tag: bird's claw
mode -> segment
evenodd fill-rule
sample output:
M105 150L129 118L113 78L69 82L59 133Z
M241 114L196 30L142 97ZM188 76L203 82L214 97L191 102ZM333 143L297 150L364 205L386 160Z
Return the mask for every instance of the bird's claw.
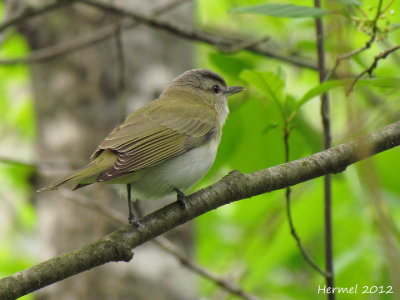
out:
M144 227L140 221L138 220L137 219L134 215L130 216L129 215L128 220L129 224L131 224L135 226L136 226L137 229L142 229Z
M174 190L177 194L177 200L181 207L185 210L189 209L188 208L186 201L186 196L182 191L177 188L174 188Z

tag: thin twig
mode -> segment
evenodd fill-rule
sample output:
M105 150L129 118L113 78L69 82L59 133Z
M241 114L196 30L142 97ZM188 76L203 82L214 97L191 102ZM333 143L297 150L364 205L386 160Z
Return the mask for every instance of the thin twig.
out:
M400 55L398 53L395 53L391 54L391 57L395 63L399 66L400 66ZM384 50L389 49L387 48L392 48L393 46L393 44L386 40L382 41L382 47L380 47Z
M9 20L17 16L20 16L25 12L26 8L26 3L22 1L4 1L3 9L4 11L4 20ZM15 36L17 32L15 31L5 31L7 30L0 32L0 48L6 42L14 36Z
M165 251L172 255L184 266L193 272L213 282L230 293L240 297L246 300L258 300L259 298L249 293L244 291L235 283L217 275L205 268L197 264L166 238L162 236L159 236L152 241ZM109 207L106 207L95 201L78 193L75 193L69 190L64 189L60 190L62 195L76 203L83 206L96 211L118 223L122 224L126 224L126 217L121 213Z
M268 36L262 38L246 41L240 41L228 46L221 45L219 48L220 51L227 54L232 54L240 51L246 49L250 49L248 48L254 47L262 43L266 42L271 38Z
M21 160L2 156L0 156L0 164L6 164L35 169L36 171L45 172L50 171L51 173L58 172L64 172L68 171L72 172L74 169L70 167L74 165L77 166L83 163L80 161L66 163L58 160L56 161L51 161L43 159L39 160L35 160L30 162L26 162Z
M13 159L4 157L0 157L0 163L6 164L13 165L30 168L35 169L36 169L36 165L31 163L25 162L18 160Z
M291 189L287 187L286 192L286 211L288 219L290 230L293 237L294 237L301 252L306 261L318 272L325 277L329 277L329 274L320 268L312 259L307 252L303 246L299 236L298 235L295 229L292 218L290 207L290 199Z
M333 68L326 75L324 79L324 81L328 80L333 76L334 76L337 69L342 61L345 60L349 59L354 56L370 48L373 42L375 41L377 33L377 28L378 30L377 23L379 18L381 14L382 0L379 0L377 11L375 17L373 21L372 34L369 40L368 39L364 46L360 48L341 55L336 58L335 64Z
M255 300L259 299L259 298L242 290L240 287L233 282L216 275L207 269L193 262L187 255L183 254L179 248L178 248L168 240L162 237L158 237L153 241L166 251L172 254L185 266L196 273L209 280L215 283L222 288L230 293L240 297L240 298L250 300Z
M332 222L332 207L331 203L332 199L331 186L331 174L324 175L324 192L325 236L325 264L326 272L325 277L327 286L333 289L334 285L333 254ZM326 77L325 70L324 32L321 18L317 18L315 21L316 35L317 47L318 65L319 79L320 83L323 83ZM324 141L323 148L325 150L331 148L331 135L330 116L329 97L327 91L321 95L321 115L323 126ZM314 5L317 9L321 7L320 0L314 0ZM330 300L335 300L335 293L328 293L327 297Z
M225 37L213 34L197 29L191 29L184 25L171 21L167 21L156 18L154 13L146 15L105 4L94 1L76 0L74 2L81 2L108 11L132 18L136 20L125 23L121 21L121 29L125 29L140 23L166 31L183 38L195 41L207 43L217 48L223 53L232 53L244 50L257 54L273 58L301 67L316 70L317 68L309 59L286 55L273 51L262 45L268 38L258 39L247 41ZM89 46L111 37L115 35L116 26L110 26L105 29L83 38L78 38L72 41L66 42L39 50L27 57L11 59L4 59L0 60L0 65L30 64L39 62ZM164 9L170 9L167 5Z
M121 30L120 16L114 15L115 21L114 19L116 29L115 34L114 41L115 39L116 56L118 72L117 81L117 98L119 103L120 109L120 121L123 122L126 116L126 104L124 92L125 90L125 61L123 49L123 44ZM112 5L114 0L111 0Z
M291 188L287 186L285 195L286 197L286 210L290 231L296 242L304 258L315 270L327 278L328 274L319 267L313 260L307 252L303 246L301 241L295 229L291 213ZM285 157L285 163L289 162L290 157L289 156L290 152L289 143L290 130L288 127L288 122L286 118L284 128L284 135Z
M0 59L0 65L28 64L41 62L50 59L82 49L96 44L112 37L116 34L117 29L114 24L94 32L88 35L64 42L35 51L34 53L27 57L12 59ZM153 9L152 15L159 15L168 11L189 0L173 0L163 4ZM122 20L120 23L120 29L123 30L130 29L140 24L132 19L130 20Z
M358 80L366 74L367 74L371 77L374 70L377 66L379 61L386 58L388 55L400 49L400 45L397 45L387 49L374 57L374 59L371 65L366 69L360 73L350 85L347 91L346 90L346 95L349 95L354 89L354 87Z
M175 22L162 20L156 18L154 13L149 15L145 15L104 4L91 1L90 5L125 16L135 19L125 23L121 21L121 29L125 29L133 26L139 23L144 23L149 26L165 30L180 37L209 44L215 47L223 53L231 54L239 51L244 50L257 54L277 59L297 66L316 70L316 66L311 63L309 59L305 59L294 56L286 56L280 53L275 52L261 45L268 39L266 37L249 41L224 37L196 29L191 29L186 26ZM62 43L39 50L27 57L12 59L0 59L0 65L30 64L39 62L83 48L104 40L115 35L116 26L110 26L105 29L99 31L87 37L81 38L71 41ZM83 0L78 2L89 4L90 3ZM167 5L164 9L171 9Z
M390 0L381 12L380 15L384 14L390 7L394 2L396 0Z
M75 0L64 0L62 1L56 1L50 4L46 5L44 5L35 9L26 9L23 13L19 15L6 20L0 25L0 32L1 32L8 28L17 24L19 24L35 16L37 16L45 13L51 11L67 6L72 4Z
M108 26L102 30L96 31L89 35L64 42L38 50L37 50L30 55L26 57L17 58L11 59L0 59L0 65L8 65L29 64L43 62L49 59L52 59L62 55L71 53L78 50L91 46L95 44L103 41L115 35L116 28L112 25L113 26ZM127 28L131 26L136 22L124 22L124 27Z
M126 112L127 110L126 105L126 101L124 93L125 91L125 61L124 57L122 40L121 31L119 23L119 21L117 21L117 25L118 29L115 36L115 42L117 54L118 77L117 80L117 95L120 106L120 118L121 122L123 122L126 116Z
M79 249L65 253L12 275L0 279L0 299L15 299L49 285L77 274L110 262L125 261L130 261L133 257L132 249L170 230L203 214L219 207L236 201L301 183L316 178L325 174L343 172L349 165L378 153L400 145L400 122L395 122L375 132L329 149L285 164L247 174L233 171L216 183L186 197L188 208L185 212L178 203L173 203L140 219L143 228L137 228L129 224L124 226L94 242L86 245ZM365 152L361 149L370 149Z
M143 14L96 1L88 0L76 0L77 2L86 4L90 6L121 15L123 16L132 18L151 27L157 28L186 39L202 42L215 46L222 52L230 53L232 46L236 51L243 50L247 50L252 52L258 54L274 58L299 66L316 70L316 66L311 63L307 59L303 59L291 56L286 56L279 53L276 53L264 47L259 43L255 45L251 41L249 46L245 41L219 36L202 30L190 28L186 25L171 21L164 20L156 17ZM244 44L244 47L238 49L237 43Z

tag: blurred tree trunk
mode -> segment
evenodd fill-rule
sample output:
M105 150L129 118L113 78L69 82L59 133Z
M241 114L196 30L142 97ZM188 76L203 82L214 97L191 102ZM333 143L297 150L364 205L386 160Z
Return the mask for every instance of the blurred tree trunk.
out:
M54 171L40 182L40 186L53 180L84 164L98 144L120 121L120 108L118 90L118 65L115 38L58 58L31 65L32 83L36 105L38 130L37 151L38 159L49 161ZM134 259L129 263L114 263L94 269L44 289L37 294L37 299L194 299L196 290L193 276L179 265L174 259L152 244L146 244L135 251ZM165 33L152 30L144 26L139 26L122 33L122 37L125 60L125 71L126 89L124 94L128 107L128 113L155 98L170 80L191 66L192 57L190 44ZM84 207L64 197L60 191L36 194L38 221L38 237L41 259L46 259L95 240L119 226L98 212ZM20 26L20 30L26 37L32 51L91 33L107 25L115 24L116 17L80 4L75 5L36 17ZM74 192L83 194L112 209L116 209L127 215L127 206L125 195L121 198L108 186L97 184ZM191 229L187 226L172 233L172 239L190 253L191 241ZM142 11L150 11L154 5L160 5L161 1L113 1L117 5L122 5ZM191 21L191 5L186 5L165 15L181 18L186 15L186 23ZM151 203L160 207L163 202ZM41 5L49 2L41 1Z

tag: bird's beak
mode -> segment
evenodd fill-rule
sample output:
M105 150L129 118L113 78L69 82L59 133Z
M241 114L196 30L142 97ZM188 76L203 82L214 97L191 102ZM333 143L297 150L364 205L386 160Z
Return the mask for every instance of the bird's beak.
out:
M244 90L244 87L238 86L231 86L229 87L228 88L228 89L224 94L228 96L238 93Z

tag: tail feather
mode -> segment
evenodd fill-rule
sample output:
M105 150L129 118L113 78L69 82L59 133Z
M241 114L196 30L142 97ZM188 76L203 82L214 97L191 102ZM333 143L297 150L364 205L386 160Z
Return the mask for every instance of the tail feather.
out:
M86 184L77 184L72 190L74 191L81 188L91 184L92 183L88 183Z
M74 182L77 180L85 178L80 176L80 174L85 170L90 167L90 164L86 166L72 173L67 176L60 179L41 189L37 190L37 192L39 192L47 190L55 190L60 186L66 183L70 182Z
M114 165L116 158L115 154L110 150L105 150L97 157L87 165L75 171L67 176L52 183L48 186L38 190L37 192L48 190L56 190L60 186L66 183L71 182L75 182L79 184L74 188L74 190L89 184L96 182L99 175Z

